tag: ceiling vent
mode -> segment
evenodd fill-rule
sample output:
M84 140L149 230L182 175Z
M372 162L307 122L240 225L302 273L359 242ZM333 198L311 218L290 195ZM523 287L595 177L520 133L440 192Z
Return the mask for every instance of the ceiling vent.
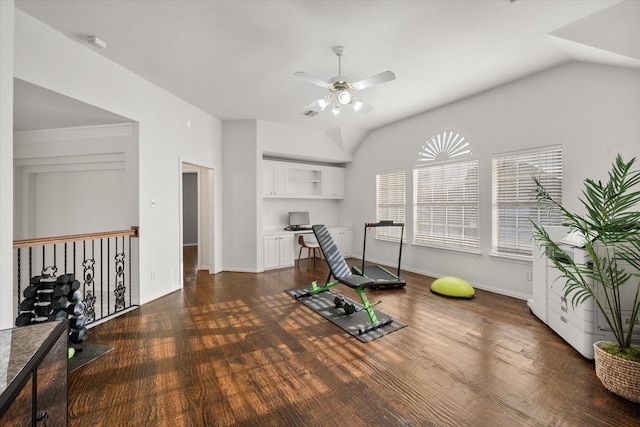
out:
M317 111L309 110L302 112L303 115L309 117L313 117L317 115L318 113Z

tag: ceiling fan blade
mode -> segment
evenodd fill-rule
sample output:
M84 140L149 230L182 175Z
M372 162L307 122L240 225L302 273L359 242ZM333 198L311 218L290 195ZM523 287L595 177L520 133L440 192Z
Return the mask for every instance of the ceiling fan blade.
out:
M322 97L318 99L305 106L302 111L305 112L311 111L318 112L324 111L331 103L329 99L326 97Z
M351 104L352 108L357 112L365 113L365 114L373 111L374 109L372 106L360 100L353 97Z
M305 72L299 71L300 72L295 72L294 75L295 76L302 78L307 81L311 83L327 89L332 85L328 82L309 74Z
M352 83L354 90L360 90L395 79L395 74L390 71L386 71L381 73L364 79L354 83Z

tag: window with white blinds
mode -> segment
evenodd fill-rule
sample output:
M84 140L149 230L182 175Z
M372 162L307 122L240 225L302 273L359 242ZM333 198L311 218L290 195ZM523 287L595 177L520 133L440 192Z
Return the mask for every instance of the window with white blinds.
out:
M404 223L406 219L406 214L405 195L406 191L405 180L405 171L389 171L376 174L376 188L377 206L376 221L391 220ZM380 239L397 241L400 239L401 227L376 227L376 238Z
M474 251L479 249L479 185L478 158L470 160L436 164L414 169L414 243L420 245L434 246L443 248Z
M530 257L532 253L532 220L544 225L561 225L561 219L558 212L550 211L543 206L539 206L536 199L536 186L532 176L537 177L548 192L558 202L562 203L562 150L560 146L553 146L531 151L502 154L492 157L492 250L494 254L519 257Z

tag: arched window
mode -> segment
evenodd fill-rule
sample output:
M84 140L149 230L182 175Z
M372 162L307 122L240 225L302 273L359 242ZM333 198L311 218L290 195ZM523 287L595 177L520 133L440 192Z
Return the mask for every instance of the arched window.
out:
M418 163L413 172L414 182L414 244L470 251L477 251L479 247L479 185L478 158L473 155L471 144L459 133L454 131L444 131L429 137L422 146L418 156Z

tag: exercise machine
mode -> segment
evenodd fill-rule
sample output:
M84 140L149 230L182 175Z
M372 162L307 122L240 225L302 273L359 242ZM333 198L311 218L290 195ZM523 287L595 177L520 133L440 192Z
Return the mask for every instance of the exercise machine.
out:
M391 220L384 220L376 223L365 223L364 232L364 239L362 259L362 263L360 267L354 265L352 268L353 273L371 279L375 282L370 286L373 289L387 289L400 288L406 285L406 281L400 278L401 264L402 247L404 231L404 223L399 222L395 222ZM385 267L378 265L365 265L365 258L367 235L367 229L377 227L401 227L399 243L399 252L397 272L395 274Z
M366 295L366 288L371 286L375 282L371 279L358 275L352 274L345 260L325 225L313 225L312 228L321 250L328 265L330 271L324 286L319 286L316 281L311 283L311 289L304 293L296 296L296 298L306 297L326 291L339 284L343 284L353 289L359 297L362 304L362 310L365 310L371 323L370 325L359 329L359 334L361 335L393 323L393 318L379 320L372 307L378 303L370 303ZM354 306L338 299L334 301L337 309L343 309L347 315L351 315L356 311Z

